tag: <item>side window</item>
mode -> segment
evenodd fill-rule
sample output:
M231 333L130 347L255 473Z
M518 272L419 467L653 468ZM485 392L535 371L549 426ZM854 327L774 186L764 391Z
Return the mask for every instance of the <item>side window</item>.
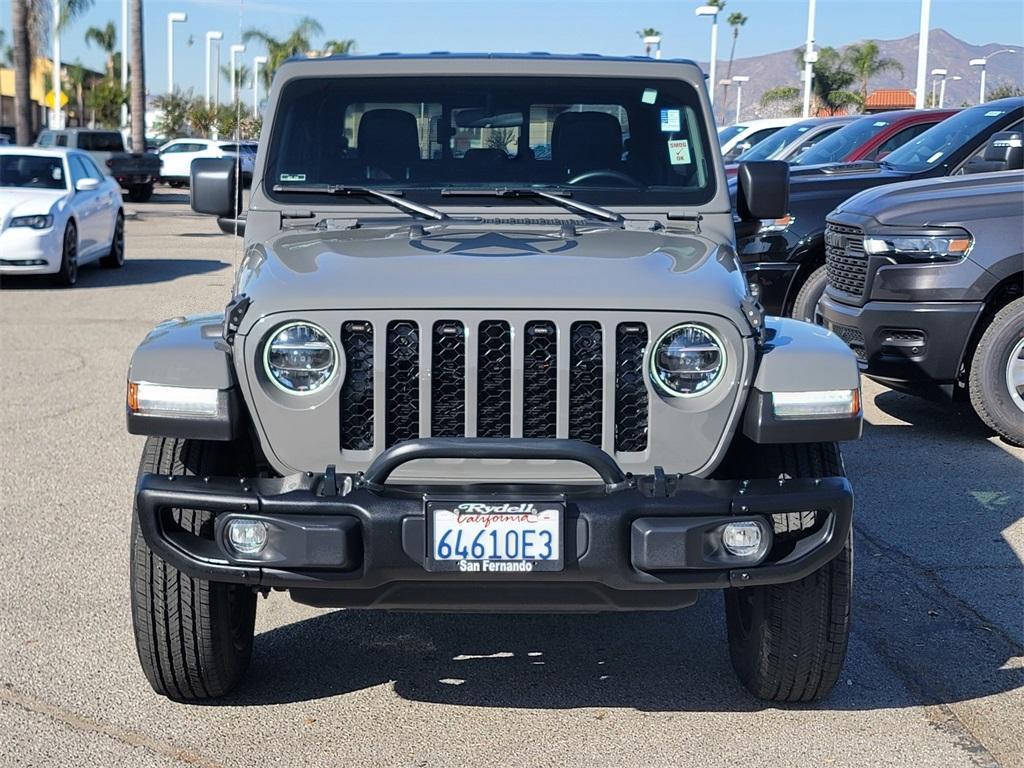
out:
M79 158L86 173L86 175L99 181L104 181L104 175L94 162L91 157L86 156L86 157Z
M68 162L70 170L72 188L76 187L79 181L89 176L89 175L80 157L71 154L68 158Z
M863 159L870 160L876 160L882 158L919 135L933 126L933 124L927 123L916 124L899 131L890 137Z
M48 131L43 131L39 136L37 140L38 146L43 147L49 147L54 145L54 135Z
M742 140L728 152L724 158L726 163L730 162L744 152L758 144L758 143L779 130L778 127L759 130L752 133Z
M68 147L68 134L58 134L55 139L56 146L63 147Z
M965 173L980 173L997 170L1003 170L1003 165L984 160L985 153L992 135L990 135L965 162L964 161L954 173L954 175ZM1012 125L1003 128L998 132L1019 132L1024 131L1024 119Z

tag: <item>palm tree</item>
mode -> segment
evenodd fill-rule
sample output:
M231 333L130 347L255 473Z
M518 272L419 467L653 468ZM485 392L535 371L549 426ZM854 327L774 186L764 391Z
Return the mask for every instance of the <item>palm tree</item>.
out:
M726 79L727 83L723 85L722 115L727 115L728 99L728 87L731 82L733 62L740 28L747 22L748 17L739 12L731 13L727 18L727 22L732 28L732 41Z
M317 20L307 16L300 19L288 37L282 40L275 38L268 33L259 29L251 28L245 31L242 37L244 43L255 41L262 43L267 48L267 62L261 72L264 84L268 89L276 71L289 57L304 53L312 48L311 37L324 33L322 27Z
M250 69L244 64L238 63L235 67L234 73L235 79L235 90L236 96L240 93L246 81L250 81ZM221 65L221 74L230 84L231 78L231 69L229 65Z
M816 103L815 113L825 112L829 115L836 115L848 107L863 104L861 97L858 93L849 90L849 86L855 83L857 75L848 65L842 54L832 47L824 47L818 50L818 60L813 66L812 92ZM804 63L804 49L795 50L798 65L802 70Z
M89 27L84 36L86 44L90 46L94 43L105 52L106 59L106 71L109 78L113 77L115 72L114 56L117 40L116 28L112 21L108 21L105 27Z
M661 35L660 31L654 28L645 28L637 32L637 35L642 39L650 37L660 37ZM651 45L645 42L645 55L650 57L651 53Z
M349 55L355 51L356 43L355 39L333 39L325 42L323 50L326 55Z
M76 112L79 126L84 125L85 104L84 95L85 88L87 84L87 73L84 67L80 63L65 65L64 77L74 94L75 98Z
M131 32L129 65L131 74L130 89L131 136L133 150L137 152L145 151L145 90L143 16L142 0L130 0L130 26Z
M844 52L845 60L860 80L860 98L862 104L866 102L868 90L868 82L871 77L886 71L898 71L902 79L904 72L904 67L896 59L880 56L880 49L875 41L870 40L862 44L849 45Z
M17 143L26 145L31 142L32 124L32 103L30 99L29 82L34 62L38 53L48 42L52 18L52 3L48 0L12 0L12 40L14 51L15 87L15 115ZM61 0L61 29L93 5L93 0Z

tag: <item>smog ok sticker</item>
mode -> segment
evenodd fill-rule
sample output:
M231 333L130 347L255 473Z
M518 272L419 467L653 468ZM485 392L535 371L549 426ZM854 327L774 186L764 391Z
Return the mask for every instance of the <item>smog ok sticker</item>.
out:
M672 165L687 165L691 163L691 155L688 140L681 139L679 140L672 140L668 141L669 158Z

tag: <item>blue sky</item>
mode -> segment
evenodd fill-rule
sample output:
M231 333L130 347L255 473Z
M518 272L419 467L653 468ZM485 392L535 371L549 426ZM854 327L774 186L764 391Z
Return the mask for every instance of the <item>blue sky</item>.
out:
M581 52L612 54L643 53L636 30L650 25L663 31L663 55L707 59L710 23L693 15L699 0L346 0L145 0L147 73L151 93L166 90L166 16L169 11L186 11L189 21L175 25L175 78L177 85L202 93L205 31L216 29L225 32L224 63L228 44L240 41L240 30L255 26L283 38L299 16L310 15L321 20L326 38L355 38L360 54L387 51L467 50ZM917 33L920 0L818 0L816 37L819 45L840 45L866 38L895 38ZM932 27L944 28L967 42L1024 45L1024 4L1018 0L932 0ZM741 11L750 19L740 34L737 57L799 47L805 38L807 0L727 0L726 12ZM102 70L102 53L83 44L84 30L111 20L119 24L120 0L96 0L93 9L68 29L63 38L64 58ZM10 28L10 0L0 0L0 28ZM720 25L719 56L728 57L728 27ZM251 47L241 58L247 65L260 52Z

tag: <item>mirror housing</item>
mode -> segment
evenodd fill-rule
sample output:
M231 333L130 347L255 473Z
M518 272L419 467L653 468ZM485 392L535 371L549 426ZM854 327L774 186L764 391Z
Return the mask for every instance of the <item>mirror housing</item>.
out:
M787 162L766 160L740 163L737 173L737 214L741 220L779 219L789 214L789 166Z
M1019 170L1024 169L1024 137L1020 131L1006 131L995 133L989 140L984 151L984 162L989 163L997 163L1002 166L1000 170Z
M195 212L226 218L236 218L242 210L242 185L237 178L235 158L198 158L193 160L190 169L191 207Z
M99 180L92 178L82 178L75 185L75 191L80 192L93 191L99 188L101 183Z

